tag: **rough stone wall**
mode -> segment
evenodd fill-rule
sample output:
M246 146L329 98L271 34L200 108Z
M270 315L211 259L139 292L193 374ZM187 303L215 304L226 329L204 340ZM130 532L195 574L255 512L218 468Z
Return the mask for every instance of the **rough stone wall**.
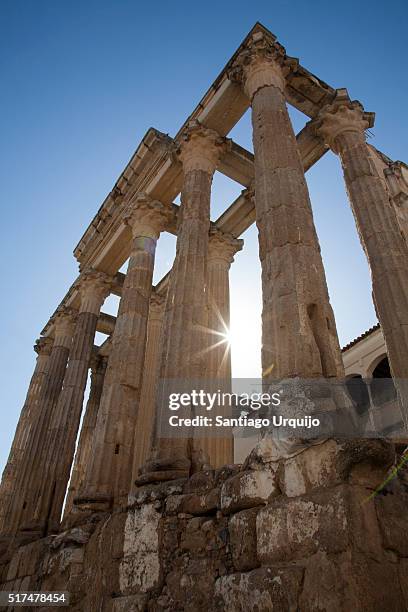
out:
M299 611L402 611L408 609L408 519L406 513L408 501L408 479L402 470L384 492L367 501L368 497L383 479L394 460L393 446L383 441L339 442L329 440L279 464L268 462L268 441L264 441L249 457L244 464L198 473L189 479L142 487L137 492L132 506L112 513L94 514L85 524L21 547L1 569L3 590L68 590L71 594L71 610L120 612L145 611Z

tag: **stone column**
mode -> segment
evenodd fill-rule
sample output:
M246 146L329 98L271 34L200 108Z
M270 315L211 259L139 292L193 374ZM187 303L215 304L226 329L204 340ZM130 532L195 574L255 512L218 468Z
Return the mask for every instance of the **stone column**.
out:
M80 301L80 305L68 363L63 382L63 386L57 404L50 420L47 436L41 459L41 480L35 492L34 501L35 512L32 517L27 517L28 521L25 527L28 530L41 531L45 533L57 531L60 524L62 509L70 474L81 415L90 361L94 344L95 333L101 306L109 293L112 279L103 273L92 269L87 269L82 272L77 284Z
M65 506L64 515L66 518L70 513L73 506L73 501L84 482L84 477L88 463L89 463L93 436L95 430L97 418L103 387L108 359L95 353L92 357L90 362L91 376L91 382L90 391L85 413L83 420L71 477Z
M371 271L374 303L385 339L391 370L401 395L401 384L403 379L408 379L408 250L407 243L401 231L391 199L387 191L384 176L379 174L372 157L371 152L365 141L365 130L373 125L373 113L366 113L358 101L351 102L345 90L339 90L337 98L333 104L323 108L316 120L316 129L323 139L341 159L347 189L361 242L367 257ZM407 393L402 394L405 422L408 426L408 406Z
M230 316L229 270L236 253L242 249L243 241L229 234L223 233L215 228L210 231L208 258L208 326L210 333L210 345L211 349L208 354L208 377L214 379L229 379L231 375L231 359L230 346L225 341L225 334L229 332Z
M159 374L161 350L161 332L164 312L165 296L153 293L150 300L145 360L139 412L135 432L134 455L132 483L133 484L138 475L139 469L147 459L151 450L153 428L155 412L155 398Z
M218 388L225 392L231 392L231 348L226 336L229 330L230 320L229 269L234 259L235 253L243 248L243 240L237 239L214 228L210 232L208 259L208 335L209 344L207 356L207 375L216 392ZM199 445L208 456L211 466L216 468L233 463L233 450L234 442L232 432L230 437L223 438L217 437L207 437L199 440ZM196 439L193 444L197 445Z
M237 59L231 76L242 80L245 92L251 101L254 151L256 221L259 234L259 246L262 269L263 310L262 315L262 359L263 377L273 379L289 377L336 377L344 375L334 317L330 304L323 265L302 163L285 102L285 76L291 68L292 60L287 59L284 48L259 32L253 35Z
M198 379L205 377L206 317L206 296L208 235L210 223L210 202L212 178L220 155L224 147L224 140L219 137L217 133L202 126L196 121L191 123L181 137L179 156L183 166L183 181L176 254L169 285L164 321L163 348L161 367L161 376L164 380L173 379ZM182 477L189 473L191 464L191 441L186 438L165 438L159 437L150 460L143 467L143 476L138 479L138 483L172 479ZM160 431L160 423L156 420L155 433Z
M387 186L393 202L397 217L398 222L407 243L408 241L408 170L403 162L392 162L383 170L386 180Z
M74 503L83 509L92 508L109 507L112 503L116 506L126 502L130 490L134 449L134 433L140 406L140 398L143 376L146 336L156 245L160 232L164 230L173 213L171 208L140 193L130 207L125 219L132 232L132 247L114 332L111 349L92 447L91 459L87 468L84 485Z
M54 342L48 362L47 375L39 393L35 414L34 426L30 429L19 469L15 479L15 493L6 518L8 530L12 533L26 523L27 519L32 517L34 512L34 494L42 486L43 478L41 459L47 439L47 433L61 390L71 347L76 315L75 311L66 307L61 307L57 312L54 319Z
M36 341L34 349L37 354L37 358L35 368L30 383L24 405L22 409L7 463L3 473L0 489L0 534L7 530L5 520L12 498L18 493L15 490L16 481L19 476L24 459L25 449L30 436L32 429L36 427L37 420L37 416L38 401L48 373L49 359L51 352L53 342L52 338L46 337L42 337Z

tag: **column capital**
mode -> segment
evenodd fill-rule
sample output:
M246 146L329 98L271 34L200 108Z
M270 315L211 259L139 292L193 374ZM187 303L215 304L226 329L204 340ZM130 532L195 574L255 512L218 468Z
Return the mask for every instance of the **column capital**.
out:
M234 259L234 255L243 248L244 240L235 238L232 234L223 232L215 227L210 229L209 240L208 260L209 264L214 262L221 263L229 267Z
M247 200L255 204L255 186L253 181L251 185L241 191L241 195Z
M99 346L98 351L98 355L101 357L106 358L108 359L111 353L112 347L112 335L107 338L103 344Z
M95 314L99 314L100 309L104 301L109 294L114 278L102 272L89 267L83 270L76 284L81 301L79 312L89 312Z
M91 370L93 373L97 373L100 369L104 369L106 367L108 358L105 356L100 354L99 351L93 351L90 359L89 366Z
M53 344L53 339L50 337L44 336L42 337L41 337L35 341L34 350L39 356L42 355L48 356L51 352Z
M150 298L149 315L149 320L156 320L161 321L163 316L165 303L165 296L157 293L153 291Z
M241 82L243 85L245 93L251 101L258 90L266 86L273 86L279 88L283 93L285 86L285 78L298 64L298 60L287 57L285 48L281 44L276 41L276 37L272 37L262 32L255 32L246 43L243 50L239 53L232 66L229 72L229 77L231 80Z
M360 135L362 141L365 141L365 130L373 126L374 122L375 114L371 112L365 112L363 107L359 101L351 101L345 88L337 91L335 100L330 104L324 106L319 112L317 116L310 124L315 127L316 134L321 137L328 146L336 153L340 152L340 143L336 139L341 135L345 133L356 133Z
M153 199L148 195L144 193L137 193L132 199L124 215L123 222L131 228L133 238L145 237L157 240L161 232L164 231L174 214L171 206L164 205L162 202Z
M406 165L397 160L396 162L389 162L387 167L384 169L384 173L392 198L397 206L401 206L407 203L408 199L408 181L405 177L402 167ZM408 177L408 171L407 173L407 179Z
M70 307L66 306L60 306L57 310L53 318L54 320L54 346L62 346L66 348L70 348L74 331L77 315L77 311Z
M214 173L221 155L225 152L226 144L226 139L222 137L214 130L204 127L197 119L189 123L182 133L179 140L177 152L180 160L183 165L183 169L185 174L193 170L202 170L211 175Z

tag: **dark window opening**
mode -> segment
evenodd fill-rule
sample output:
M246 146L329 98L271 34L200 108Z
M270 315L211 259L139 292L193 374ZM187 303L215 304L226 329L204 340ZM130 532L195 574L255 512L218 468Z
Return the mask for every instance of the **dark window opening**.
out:
M394 384L392 378L389 365L388 358L385 356L377 365L373 371L371 385L371 394L374 404L378 406L395 400L397 396Z
M369 409L370 403L369 393L366 384L361 375L354 375L347 379L346 382L347 389L355 405L358 414L363 414Z

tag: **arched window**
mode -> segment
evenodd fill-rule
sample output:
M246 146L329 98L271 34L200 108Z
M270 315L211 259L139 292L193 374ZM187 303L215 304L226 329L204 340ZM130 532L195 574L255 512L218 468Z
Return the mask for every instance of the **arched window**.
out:
M346 383L347 389L356 407L358 414L361 415L365 413L369 408L370 404L370 400L368 390L366 384L364 380L360 374L351 375L351 376L347 378Z
M384 356L375 367L372 373L372 381L370 386L371 390L371 396L373 401L376 406L380 406L396 399L397 395L391 374L387 356Z

